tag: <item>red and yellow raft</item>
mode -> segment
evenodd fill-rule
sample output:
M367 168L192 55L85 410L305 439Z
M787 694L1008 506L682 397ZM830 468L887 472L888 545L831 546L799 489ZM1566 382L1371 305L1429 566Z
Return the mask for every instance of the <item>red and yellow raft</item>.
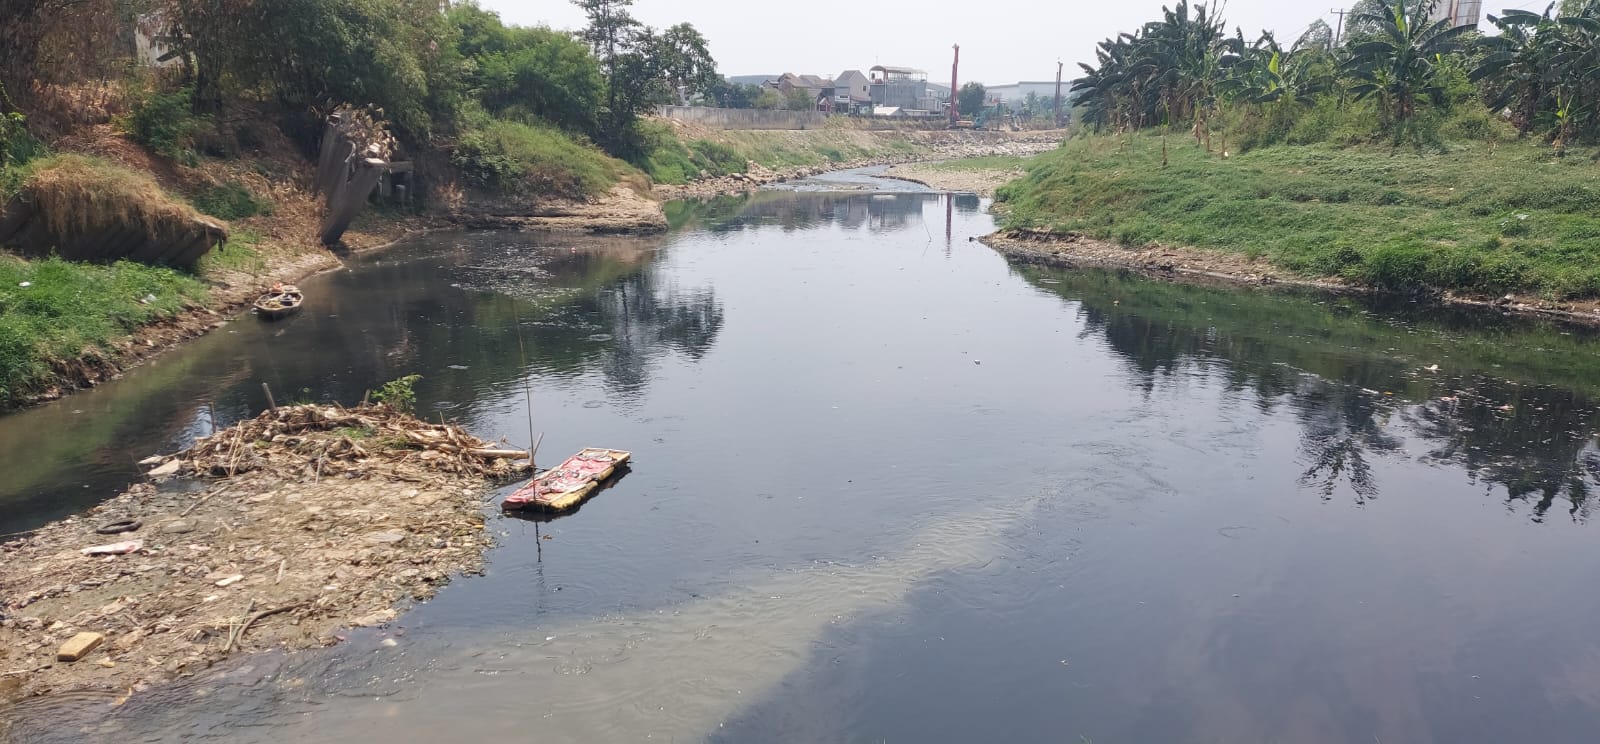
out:
M558 466L538 475L503 501L502 507L507 510L566 511L579 505L631 458L631 452L599 448L586 448L563 462Z

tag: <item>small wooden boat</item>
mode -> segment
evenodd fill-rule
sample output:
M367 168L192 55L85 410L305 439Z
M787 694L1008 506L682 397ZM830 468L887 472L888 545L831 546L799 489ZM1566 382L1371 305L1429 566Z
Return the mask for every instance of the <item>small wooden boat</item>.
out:
M507 510L521 510L566 511L579 505L631 458L631 452L598 448L588 448L568 458L558 466L538 475L503 501L502 507Z
M275 320L297 312L303 302L303 294L295 285L283 285L261 295L255 302L254 306L258 314L263 318L269 320Z

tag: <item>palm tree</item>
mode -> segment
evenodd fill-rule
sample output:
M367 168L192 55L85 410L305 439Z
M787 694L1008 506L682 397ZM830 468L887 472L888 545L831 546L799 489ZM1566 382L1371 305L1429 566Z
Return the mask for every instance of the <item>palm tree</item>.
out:
M1455 27L1449 19L1430 23L1429 16L1434 6L1432 2L1409 13L1405 0L1396 0L1384 13L1365 12L1357 14L1353 20L1376 29L1374 38L1350 46L1351 57L1342 70L1357 82L1349 90L1359 100L1372 96L1378 97L1380 113L1386 126L1392 126L1397 140L1402 137L1406 126L1416 117L1418 98L1426 97L1443 104L1444 89L1439 82L1435 71L1445 56L1458 52L1464 47L1460 38L1472 28L1467 26Z

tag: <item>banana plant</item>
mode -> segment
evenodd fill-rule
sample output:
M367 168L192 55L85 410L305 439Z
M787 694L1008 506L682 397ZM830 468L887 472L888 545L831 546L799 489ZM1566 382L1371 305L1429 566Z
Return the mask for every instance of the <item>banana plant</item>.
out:
M1472 29L1467 26L1454 26L1450 20L1430 21L1433 3L1408 10L1405 0L1397 0L1382 13L1364 12L1356 15L1354 21L1368 25L1376 31L1374 38L1352 45L1349 49L1351 57L1341 69L1356 82L1348 90L1358 100L1376 96L1385 122L1393 128L1396 136L1401 136L1407 124L1416 118L1418 99L1427 98L1442 105L1445 91L1436 73L1444 57L1463 51L1462 37Z

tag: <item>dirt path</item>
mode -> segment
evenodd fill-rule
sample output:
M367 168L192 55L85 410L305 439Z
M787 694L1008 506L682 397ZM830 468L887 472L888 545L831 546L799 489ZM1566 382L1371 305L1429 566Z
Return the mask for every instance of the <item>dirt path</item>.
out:
M204 668L233 653L276 647L295 649L334 643L344 627L385 625L405 604L430 597L453 576L479 571L489 539L483 530L484 494L489 487L524 470L501 445L480 441L453 427L429 424L381 405L350 409L308 405L279 408L208 437L178 456L148 460L158 477L188 474L186 479L160 486L145 482L83 515L56 522L0 546L0 700L85 688L130 692ZM64 645L84 632L102 639L81 659L69 662L57 658ZM113 544L108 555L87 555L85 549ZM101 535L116 522L134 530Z

